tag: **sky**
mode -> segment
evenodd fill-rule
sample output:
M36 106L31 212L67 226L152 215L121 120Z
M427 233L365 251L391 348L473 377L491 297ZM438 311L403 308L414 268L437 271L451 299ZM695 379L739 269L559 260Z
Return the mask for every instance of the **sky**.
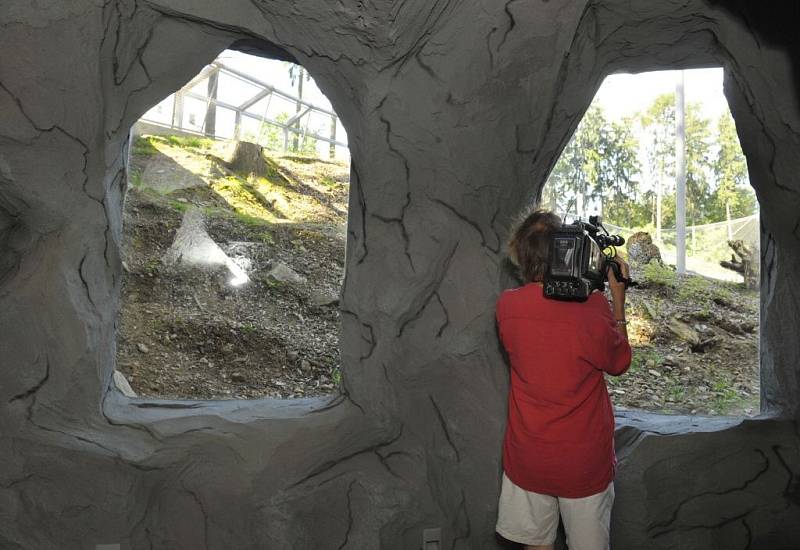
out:
M217 58L220 62L232 68L248 74L271 85L276 88L296 95L297 89L297 81L293 85L289 75L289 63L280 61L266 59L231 50L226 50ZM332 109L330 102L311 79L304 82L303 96L311 102L328 109Z
M658 95L674 92L681 71L658 71L636 74L618 74L607 76L595 97L595 101L603 107L608 117L616 120L645 109ZM724 111L729 109L723 93L723 68L712 68L710 69L695 69L683 71L685 82L684 86L686 103L699 102L703 113L706 117L716 120Z

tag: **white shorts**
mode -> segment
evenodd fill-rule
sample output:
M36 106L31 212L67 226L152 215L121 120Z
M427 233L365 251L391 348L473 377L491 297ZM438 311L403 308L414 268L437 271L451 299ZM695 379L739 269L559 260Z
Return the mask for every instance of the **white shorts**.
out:
M506 539L526 545L532 546L553 544L556 538L560 512L564 525L570 550L608 550L610 537L610 519L614 498L613 482L602 492L584 498L567 498L544 495L522 489L509 480L504 472L500 498L496 531Z

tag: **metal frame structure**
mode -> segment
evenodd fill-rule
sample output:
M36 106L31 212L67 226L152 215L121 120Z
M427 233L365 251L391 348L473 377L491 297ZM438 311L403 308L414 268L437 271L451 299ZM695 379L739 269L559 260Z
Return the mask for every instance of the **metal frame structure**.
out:
M330 144L330 158L335 157L335 146L348 147L347 143L336 140L336 129L338 117L334 111L319 106L274 87L269 84L217 61L206 67L186 85L174 94L173 109L170 128L193 132L193 130L183 127L184 99L189 98L205 102L207 114L204 125L203 134L210 138L220 139L213 124L209 126L209 110L220 108L235 112L234 140L240 140L242 120L246 117L281 129L283 133L283 152L289 151L289 133L310 137ZM193 90L204 81L217 81L220 74L226 74L260 90L238 106L217 100L217 85L212 86L205 95ZM279 97L296 104L301 109L284 123L274 119L246 111L261 100L273 96ZM300 120L314 112L330 116L330 137L307 131L307 120L305 129L300 129ZM163 123L142 117L147 123L163 125Z

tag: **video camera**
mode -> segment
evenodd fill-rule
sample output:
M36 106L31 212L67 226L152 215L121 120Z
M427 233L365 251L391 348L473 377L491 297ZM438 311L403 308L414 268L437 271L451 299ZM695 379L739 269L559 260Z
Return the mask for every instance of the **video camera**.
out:
M550 247L548 271L544 279L544 296L553 299L571 301L586 301L593 290L604 291L608 268L612 269L617 280L625 283L626 287L636 285L633 281L622 276L619 264L613 260L615 253L614 247L624 245L625 239L618 235L610 235L603 226L599 216L589 216L589 223L578 220L570 224L562 224L561 228L554 232Z

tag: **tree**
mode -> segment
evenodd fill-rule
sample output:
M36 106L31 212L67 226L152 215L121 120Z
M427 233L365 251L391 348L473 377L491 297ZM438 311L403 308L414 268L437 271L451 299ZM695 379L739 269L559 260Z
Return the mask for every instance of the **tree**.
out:
M645 162L646 176L650 181L653 187L652 220L657 232L657 237L660 238L660 228L665 221L664 210L664 198L674 194L675 168L674 160L675 126L675 94L663 94L655 99L645 112L639 115L645 146Z
M608 222L629 227L636 225L643 225L642 214L646 212L636 206L640 203L638 178L642 168L637 155L638 142L631 129L633 119L625 119L621 123L611 122L606 140L602 144L601 158L602 210L604 217Z
M592 208L599 208L607 222L625 227L674 226L676 215L675 182L675 93L667 93L658 97L642 112L619 122L609 121L601 107L594 105L590 107L554 167L543 190L542 202L553 210L586 217ZM749 184L745 159L740 147L733 120L728 111L721 119L715 129L704 116L698 103L689 103L686 107L687 222L692 225L724 220L729 209L732 217L748 216L756 210L755 197Z
M625 206L634 203L636 188L634 177L640 171L636 152L638 145L632 133L626 124L612 123L607 120L602 108L591 105L558 160L545 186L543 195L544 201L552 209L585 217L589 212L589 202L594 203L610 222L609 214L616 219L631 212Z
M699 103L688 103L686 111L686 185L687 213L692 225L714 221L712 207L712 178L713 174L712 139L710 120L702 117Z
M297 83L298 87L298 100L295 106L295 115L299 114L302 108L304 81L311 81L311 75L302 66L292 63L287 62L289 75L292 87ZM297 132L294 133L293 142L293 150L296 152L301 150L299 129L300 131L300 121L299 119L295 122L294 126ZM302 147L306 147L304 143Z
M752 215L755 211L756 205L755 195L750 187L746 161L739 142L732 116L727 111L719 120L717 128L718 151L713 165L716 184L713 200L715 211L715 218L720 219L728 219Z
M674 198L670 206L667 198L673 196L675 191L675 93L667 93L657 97L640 118L643 129L647 175L653 180L656 196L653 212L653 217L656 227L675 225ZM687 213L691 224L704 223L713 215L712 201L712 184L713 166L710 121L702 116L700 105L696 103L689 103L686 107L685 119L686 129L686 169Z
M580 125L562 152L545 185L543 191L550 209L558 212L569 213L577 208L578 194L583 192L584 178L583 168L584 160L583 150L577 137L581 131Z

